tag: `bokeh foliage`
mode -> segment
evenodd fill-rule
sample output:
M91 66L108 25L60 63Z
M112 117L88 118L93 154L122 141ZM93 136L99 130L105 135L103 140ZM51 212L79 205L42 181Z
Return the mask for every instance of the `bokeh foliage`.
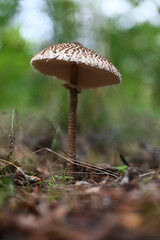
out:
M1 0L0 3L0 26L2 27L9 22L9 21L13 16L15 14L16 8L18 4L18 0L11 0L13 1L7 0Z
M93 47L112 62L121 72L123 81L122 85L109 88L86 90L79 96L79 129L84 130L89 126L94 129L107 129L111 127L118 127L119 131L133 134L138 132L147 136L147 126L148 122L153 122L152 131L159 121L160 83L159 79L160 73L159 62L160 64L160 53L158 50L160 46L160 26L155 26L148 22L141 23L137 24L130 28L124 29L117 26L117 17L113 18L109 18L101 15L93 4L84 11L85 7L85 3L79 5L78 1L68 0L57 0L45 1L45 11L52 20L54 28L54 34L47 43L38 46L23 39L18 28L11 24L13 16L17 15L19 0L15 1L0 1L0 84L1 89L0 102L0 109L3 110L11 109L15 106L22 113L28 114L39 109L44 109L47 107L58 123L66 129L67 128L68 100L68 93L65 89L61 87L61 82L34 72L29 63L31 58L35 52L34 47L41 49L45 46L56 43L78 41L81 39L83 44L87 43L87 47ZM89 11L90 17L88 22L84 22L85 11ZM141 1L130 1L135 8Z
M75 15L79 8L78 4L73 1L66 1L52 0L50 1L46 1L47 5L47 11L49 15L54 23L54 37L53 35L54 40L54 44L57 43L70 42L77 38L78 34L78 23L76 18Z

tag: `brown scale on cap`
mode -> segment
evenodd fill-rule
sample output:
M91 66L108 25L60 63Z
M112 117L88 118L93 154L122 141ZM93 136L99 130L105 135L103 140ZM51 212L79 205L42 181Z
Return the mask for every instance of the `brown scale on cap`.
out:
M112 63L94 51L85 47L82 44L75 42L71 43L65 43L54 45L43 50L34 56L31 61L32 66L37 70L44 74L54 76L58 78L67 82L66 87L70 92L69 120L68 123L68 144L67 155L69 160L67 163L67 175L74 175L75 168L73 163L76 159L76 112L77 108L79 88L80 89L94 88L99 87L113 85L121 83L121 76L119 72Z

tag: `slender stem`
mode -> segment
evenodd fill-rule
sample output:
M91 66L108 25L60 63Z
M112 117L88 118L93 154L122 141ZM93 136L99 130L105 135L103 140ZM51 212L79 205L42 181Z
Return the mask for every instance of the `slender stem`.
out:
M75 161L76 157L76 118L77 120L76 115L77 108L78 96L77 89L73 88L73 90L71 87L70 92L70 101L69 112L68 129L68 144L67 155L71 160ZM74 171L74 166L71 162L67 162L67 172L70 176Z
M71 73L71 78L70 82L71 86L69 88L70 94L70 101L69 110L68 129L68 142L67 157L74 161L76 160L76 122L77 118L76 116L78 100L78 92L75 86L77 85L77 78L78 70L77 65L73 65ZM67 174L73 176L73 174L75 170L75 165L70 162L67 162ZM73 84L74 86L73 88L72 86Z

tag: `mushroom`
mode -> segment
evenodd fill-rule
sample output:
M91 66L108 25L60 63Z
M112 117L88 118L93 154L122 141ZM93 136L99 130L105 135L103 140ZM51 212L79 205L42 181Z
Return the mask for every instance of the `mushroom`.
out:
M69 120L68 123L68 143L67 156L71 161L67 161L67 174L72 175L75 168L73 163L76 159L76 114L78 99L78 93L80 93L81 89L95 88L103 86L107 86L121 83L121 75L112 63L94 51L85 47L82 44L75 42L71 43L64 43L51 46L43 50L34 56L31 60L31 65L37 70L42 73L46 75L54 76L66 82L64 85L70 92Z

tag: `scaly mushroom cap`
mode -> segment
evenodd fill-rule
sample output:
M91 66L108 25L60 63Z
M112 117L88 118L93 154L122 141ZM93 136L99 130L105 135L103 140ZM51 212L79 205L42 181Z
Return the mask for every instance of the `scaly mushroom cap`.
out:
M34 68L40 72L44 74L54 76L67 82L70 83L71 73L71 69L73 64L77 64L78 68L77 79L77 86L83 89L88 88L94 88L102 86L118 84L121 83L121 76L120 74L113 64L102 56L98 54L94 51L85 47L79 43L63 43L61 44L53 45L43 50L37 54L31 59L31 63Z

